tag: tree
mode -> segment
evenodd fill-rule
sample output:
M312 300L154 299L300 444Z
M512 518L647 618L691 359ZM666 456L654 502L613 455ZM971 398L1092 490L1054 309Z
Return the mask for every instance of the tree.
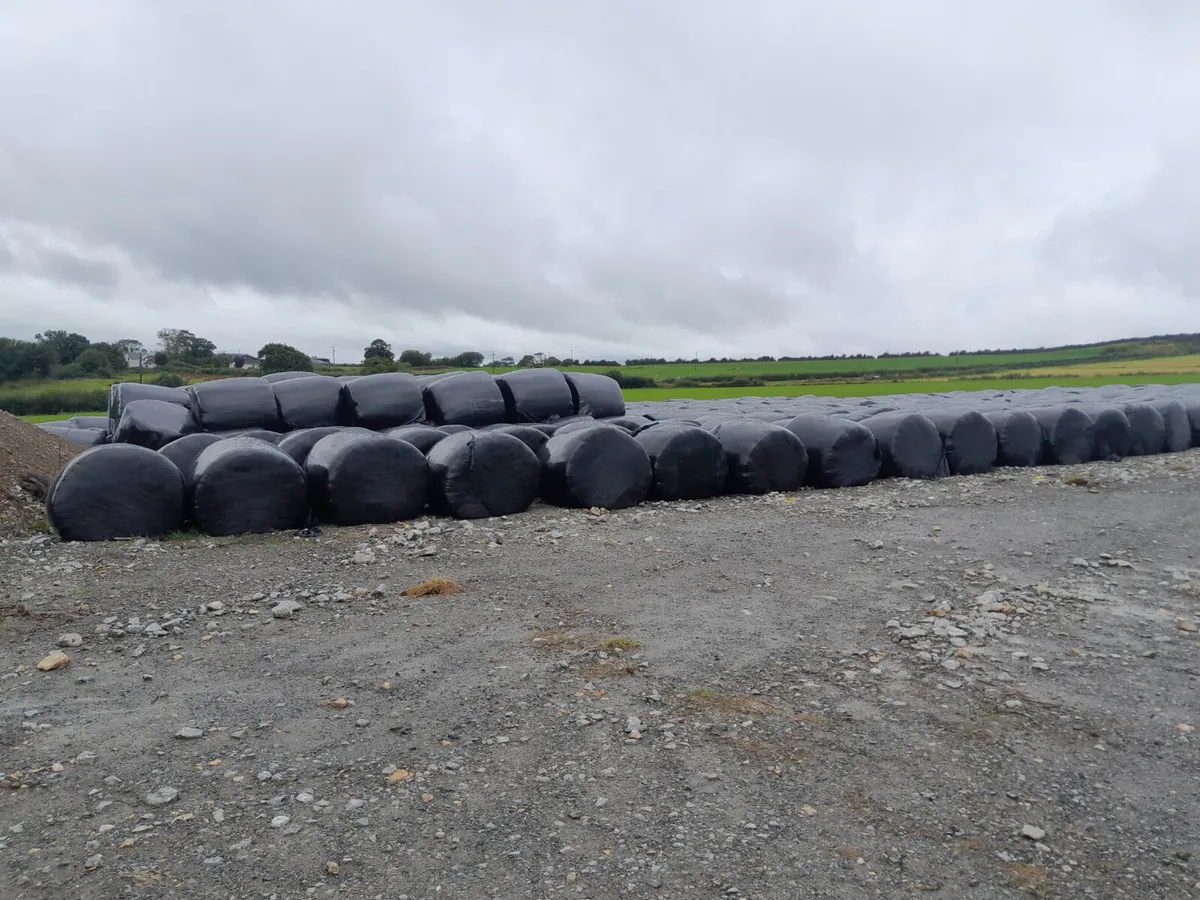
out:
M162 367L167 365L170 359L167 353L163 351L159 351L153 354L153 359L156 367Z
M521 358L517 364L518 368L527 368L535 366L535 359L533 355L527 354Z
M260 363L260 371L264 374L288 371L313 371L311 358L307 354L292 346L280 343L269 343L261 348L257 353Z
M396 358L390 344L379 337L371 342L369 346L364 349L364 360L377 359L382 359L390 362Z
M544 359L544 366L555 367L562 365L562 361L553 356L549 356Z
M43 345L52 348L55 354L55 362L64 365L72 364L90 345L89 339L81 334L73 333L68 333L64 330L50 330L35 335L35 342Z
M391 359L378 356L369 356L364 359L364 362L360 369L362 376L397 371L401 366Z
M413 349L407 349L402 351L399 357L399 361L405 363L415 368L428 367L432 364L432 357L430 353L420 351Z
M81 374L93 377L111 377L113 371L112 362L108 355L98 346L92 346L81 353L72 365L78 366Z
M209 360L214 356L216 348L214 343L208 340L197 336L187 330L179 329L161 329L157 334L161 349L171 359L193 363Z
M96 350L101 352L105 356L108 361L108 366L111 371L121 371L129 367L126 355L118 344L105 342L92 343L90 350ZM83 354L78 358L82 360Z
M498 359L497 364L503 367L512 368L516 367L516 363L511 355Z
M452 366L464 368L477 368L481 366L484 360L484 354L474 351L469 351L460 354L449 361Z

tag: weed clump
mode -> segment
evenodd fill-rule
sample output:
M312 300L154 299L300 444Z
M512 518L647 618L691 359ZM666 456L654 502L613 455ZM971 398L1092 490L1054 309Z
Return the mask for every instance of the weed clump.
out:
M453 595L462 591L462 586L450 579L438 576L430 579L418 585L408 588L403 594L408 597L445 596Z

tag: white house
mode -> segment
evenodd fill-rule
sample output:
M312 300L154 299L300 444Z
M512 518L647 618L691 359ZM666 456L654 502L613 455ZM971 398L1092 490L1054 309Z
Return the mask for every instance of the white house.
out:
M238 354L233 357L230 363L230 368L239 369L256 369L260 368L260 359L249 355Z
M155 368L154 355L147 352L139 354L137 353L130 353L126 354L126 366L130 369L137 369L141 368L146 369Z

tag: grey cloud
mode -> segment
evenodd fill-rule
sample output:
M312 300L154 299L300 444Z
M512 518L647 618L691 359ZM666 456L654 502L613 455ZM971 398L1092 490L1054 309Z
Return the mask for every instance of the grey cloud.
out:
M1096 313L1082 329L1023 315L1104 274L1163 273L1167 300L1195 293L1197 274L1183 250L1197 223L1170 203L1190 177L1187 148L1199 146L1200 7L1188 2L1069 2L808 4L772 0L751 4L625 0L601 4L368 2L329 7L273 1L155 3L28 5L0 46L0 217L51 231L80 252L43 260L44 278L144 298L150 318L169 284L198 294L249 292L272 309L341 310L367 323L443 322L456 317L579 341L651 352L824 352L1033 343L1119 336L1109 329L1159 330L1178 313L1172 302L1146 306L1137 320ZM1182 154L1137 201L1111 201L1129 182L1128 160L1169 152ZM242 329L271 340L279 315L247 312ZM117 248L129 266L89 268L94 249ZM221 314L201 309L200 331Z

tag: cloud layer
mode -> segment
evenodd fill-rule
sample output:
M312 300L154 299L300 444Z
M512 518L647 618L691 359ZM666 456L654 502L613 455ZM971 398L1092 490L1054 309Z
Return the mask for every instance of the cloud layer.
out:
M790 354L1035 345L1196 328L1200 291L1200 116L1200 7L1190 2L863 2L851 4L638 0L590 4L474 0L438 5L413 2L146 2L139 0L46 1L5 13L0 27L0 334L26 336L50 326L148 340L160 326L185 327L242 351L276 339L351 359L376 335L402 346L586 355Z

